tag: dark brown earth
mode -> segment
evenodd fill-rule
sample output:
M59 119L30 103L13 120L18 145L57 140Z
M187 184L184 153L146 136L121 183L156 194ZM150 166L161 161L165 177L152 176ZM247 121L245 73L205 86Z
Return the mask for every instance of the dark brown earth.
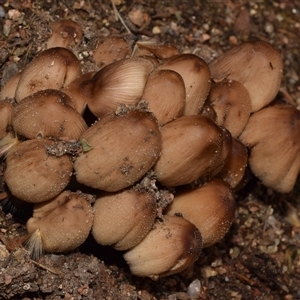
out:
M264 187L259 181L250 176L247 185L238 193L236 219L229 233L220 243L205 250L193 267L180 274L154 281L132 276L120 253L108 248L98 246L91 238L75 252L61 255L47 254L35 263L24 248L17 248L10 252L8 239L22 235L25 231L26 210L14 216L7 212L7 207L0 211L0 233L2 242L0 246L0 299L150 299L300 299L300 255L299 186L290 194L282 195ZM284 65L284 74L279 96L300 106L300 2L296 0L255 1L122 1L115 7L128 27L129 33L117 17L110 1L67 0L61 1L0 0L0 74L1 86L14 74L21 70L40 51L45 48L45 43L51 34L50 25L53 21L65 18L78 22L84 31L84 42L73 51L82 57L86 71L95 69L89 54L95 38L102 35L123 34L135 40L143 36L155 38L159 41L175 43L183 52L192 52L202 57L208 62L233 46L245 41L259 39L269 42L282 53ZM5 191L5 186L0 179L0 197ZM200 283L200 293L192 295L195 288Z

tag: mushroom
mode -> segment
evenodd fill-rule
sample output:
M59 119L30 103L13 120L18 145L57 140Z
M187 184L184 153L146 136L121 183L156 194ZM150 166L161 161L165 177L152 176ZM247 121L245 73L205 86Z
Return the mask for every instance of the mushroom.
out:
M80 138L83 145L83 151L76 159L74 165L78 182L94 188L110 192L118 191L133 184L151 169L160 154L161 148L161 134L156 120L151 113L140 110L132 110L122 115L108 115L102 118L95 124L85 131Z
M22 200L35 203L46 201L56 196L61 192L62 192L69 182L72 172L72 163L68 155L64 155L60 157L47 155L47 148L53 144L53 141L44 139L35 139L18 143L9 150L6 156L6 168L4 172L4 179L11 193Z
M191 183L200 177L203 178L215 173L216 168L218 171L222 167L223 163L227 158L225 153L229 154L229 151L222 148L227 147L228 136L227 135L228 131L222 129L207 117L199 115L197 116L185 116L178 118L162 127L161 131L162 141L162 151L160 156L154 166L154 171L159 182L166 186L176 186Z
M153 64L148 60L141 58L131 58L117 61L103 68L95 74L92 80L93 86L91 96L88 100L87 104L92 113L96 116L100 117L113 112L122 104L130 106L135 106L141 97L149 74L153 69Z
M262 181L264 185L282 193L289 193L293 188L300 170L300 145L299 141L300 135L300 111L291 105L285 104L274 104L251 115L247 124L239 139L250 149L249 164L251 171Z
M171 215L179 214L192 223L198 228L202 236L203 242L203 247L208 247L218 242L223 238L230 228L235 216L235 203L233 191L228 184L220 179L213 179L213 180L197 188L183 191L176 194L173 201L166 209L165 213Z
M50 137L56 139L73 140L77 140L87 128L87 126L83 118L71 105L74 104L68 95L60 91L52 89L48 89L39 91L26 97L20 102L15 105L12 114L12 125L15 133L29 139L42 138Z
M26 97L38 91L48 89L55 89L60 90L81 75L81 68L80 63L76 56L69 50L65 48L57 47L45 50L39 53L25 68L22 73L17 86L15 97L17 102L19 102Z
M186 96L186 102L184 110L184 115L195 115L199 113L206 99L209 92L210 86L210 71L208 66L204 60L197 56L192 54L182 54L174 56L167 59L160 65L158 67L159 70L167 69L175 71L181 75L185 84Z
M58 253L70 251L78 247L85 241L89 234L93 223L93 210L89 201L90 196L80 193L76 193L69 191L64 191L56 197L48 201L40 203L34 205L33 212L33 216L28 220L26 225L28 233L31 234L30 238L27 240L26 245L32 255L36 260L44 251L47 252Z
M145 87L143 94L139 103L142 107L146 103L148 109L154 114L158 121L159 125L163 125L173 120L178 117L182 116L185 104L185 96L186 98L184 82L182 78L177 72L170 70L155 70L150 74Z
M133 55L134 56L138 56L142 57L147 56L153 56L160 59L164 59L169 58L176 55L179 55L180 53L179 49L173 44L169 43L159 43L149 40L151 41L137 41L134 48Z
M70 46L77 46L79 45L81 41L83 36L83 32L81 28L78 23L72 20L61 20L54 22L51 26L52 32L51 37L48 39L47 44L47 49L56 47L60 47L67 48Z
M63 88L62 91L63 92L69 96L72 100L73 104L72 106L75 108L78 113L83 114L85 110L88 99L91 95L92 84L91 80L96 72L88 72L78 77L68 85Z
M243 180L248 163L248 155L246 147L239 139L233 138L232 141L232 148L227 161L218 175L221 178L231 186L235 190L239 189Z
M254 42L247 42L235 47L213 60L209 65L211 73L212 79L217 82L224 80L224 79L237 81L243 84L248 91L251 99L252 112L257 111L269 104L275 97L280 87L283 69L283 64L281 56L269 43L262 41L258 41Z
M221 129L223 134L222 137L223 137L221 143L220 147L221 149L214 161L212 164L214 167L210 170L208 174L210 178L212 178L219 174L222 169L223 169L225 164L227 164L228 161L232 152L232 148L233 140L230 132L224 127L220 126L220 130Z
M251 111L251 100L248 92L246 88L240 82L232 80L224 80L218 83L213 84L210 90L206 105L210 105L214 110L217 117L215 121L218 125L226 127L230 132L233 137L238 137L244 128L249 118Z
M156 222L154 227L141 242L124 254L124 258L129 265L131 271L134 275L144 277L149 277L155 280L161 277L166 276L180 272L193 264L198 259L202 249L202 239L199 230L192 224L188 221L178 216L165 216L164 221L162 222Z
M104 37L98 38L95 43L95 48L92 50L93 54L93 59L96 65L100 68L102 68L114 62L127 58L131 53L131 49L128 42L123 36L112 35Z
M92 229L93 236L97 242L102 245L111 245L118 250L126 250L132 248L141 241L153 226L156 215L156 201L153 193L147 192L142 192L132 189L128 189L115 193L107 193L97 198L94 207L94 221Z

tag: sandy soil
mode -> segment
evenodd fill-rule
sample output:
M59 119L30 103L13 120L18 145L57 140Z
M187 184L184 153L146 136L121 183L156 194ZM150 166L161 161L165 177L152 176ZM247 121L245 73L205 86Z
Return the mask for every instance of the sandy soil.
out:
M28 216L26 210L14 216L4 207L0 214L0 299L7 299L139 299L227 299L300 299L300 257L299 187L289 194L282 195L266 188L255 177L250 177L248 183L237 195L237 207L236 218L229 233L220 243L204 250L199 260L189 269L180 274L153 281L149 279L132 276L120 253L108 247L100 247L90 237L78 250L62 255L46 254L37 262L32 260L24 248L16 248L9 244L8 239L22 235L25 231L24 222ZM50 26L55 20L66 18L78 22L84 31L84 41L78 46L73 46L73 50L82 60L82 66L87 71L96 69L89 54L97 37L103 35L122 34L133 40L148 37L175 44L184 52L197 54L208 62L227 50L244 41L261 39L269 42L282 53L284 65L284 74L279 97L300 106L300 65L299 61L300 37L300 4L297 0L255 1L121 1L116 7L128 29L118 19L110 1L60 1L0 0L0 80L2 85L14 74L21 70L40 51L45 48L45 44L51 33ZM0 181L0 196L6 191L4 184ZM200 288L199 294L193 294L195 286Z

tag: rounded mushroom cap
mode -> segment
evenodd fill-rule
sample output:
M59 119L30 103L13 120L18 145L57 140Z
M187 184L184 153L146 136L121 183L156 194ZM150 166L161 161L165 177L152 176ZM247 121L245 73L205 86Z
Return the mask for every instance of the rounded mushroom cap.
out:
M68 48L68 46L79 45L81 41L83 36L83 32L79 24L72 20L60 20L58 21L53 23L51 27L52 29L52 34L50 38L48 39L47 44L47 49L57 47L61 47Z
M87 105L93 114L98 117L102 117L107 114L114 112L121 104L132 106L136 105L141 97L149 74L153 69L153 65L150 61L139 57L117 61L106 66L96 73L92 79L93 87L91 92L91 96L88 100Z
M156 222L154 227L140 243L125 253L124 257L128 264L132 273L137 276L148 277L155 279L177 273L187 268L191 265L198 259L202 249L202 239L199 230L192 224L183 218L175 216L165 216L164 221L162 222Z
M93 51L93 59L95 63L99 68L103 68L105 66L117 61L124 59L130 55L131 49L127 41L124 37L115 35L116 36L109 36L98 38L95 42L95 48Z
M78 113L83 114L85 110L87 102L87 101L91 95L92 85L91 79L92 79L95 73L96 72L91 72L85 73L74 80L68 85L64 87L61 91L68 95L72 100L73 104L72 106L75 108Z
M276 104L256 112L250 116L249 121L239 138L244 144L250 148L249 165L253 173L267 186L279 192L286 193L292 190L300 170L300 111L290 105L286 105Z
M81 75L81 67L79 61L73 52L65 48L59 47L55 47L42 51L26 66L22 73L17 86L15 97L17 102L19 102L24 98L38 91L48 89L53 89L60 90Z
M177 186L187 184L192 182L200 177L202 178L215 172L222 164L229 152L224 149L227 145L227 131L222 129L207 117L198 115L192 116L185 116L178 118L162 127L161 131L162 141L162 151L160 156L154 166L154 171L157 175L158 182L166 186Z
M212 85L209 94L206 104L212 106L216 114L216 118L215 122L220 126L226 127L230 132L233 137L238 137L244 128L248 121L251 111L251 101L250 96L247 89L240 82L232 80L224 80L220 82Z
M165 124L177 118L178 117L182 116L184 110L186 94L185 93L185 87L184 82L181 76L177 72L170 70L154 70L149 76L145 86L143 94L139 103L141 105L146 104L148 110L154 114L158 121L159 125L163 126Z
M166 209L166 214L174 215L179 214L192 223L198 228L201 233L203 241L203 247L207 247L216 243L222 239L228 231L235 217L235 201L233 191L227 183L220 179L213 179L213 180L198 188L185 191L175 194L174 200Z
M166 43L160 44L153 41L137 41L135 45L134 52L134 56L152 56L160 59L164 59L169 58L176 55L179 55L180 53L179 49L174 45L169 43Z
M87 126L82 116L72 107L73 103L70 97L61 91L50 89L42 90L28 96L14 106L12 117L12 125L16 133L30 139L50 137L56 139L77 140L87 128Z
M184 115L194 115L198 114L204 104L206 98L209 92L210 87L211 83L210 79L211 77L210 71L208 66L204 60L197 56L192 54L181 54L169 58L165 60L162 64L158 66L159 70L163 69L167 69L175 71L181 75L185 84L186 96L184 112Z
M4 173L4 179L11 193L18 198L27 202L31 202L35 203L49 200L62 192L69 182L72 171L72 163L68 155L64 155L61 157L51 156L47 154L47 146L53 145L53 141L44 139L36 139L34 140L28 140L15 145L8 153L6 157L6 169Z
M81 141L89 145L89 149L80 154L76 159L74 165L76 173L76 177L79 182L91 187L110 192L118 191L133 184L148 172L157 160L161 150L161 134L156 120L151 113L140 110L132 110L123 115L108 115L104 117L84 132L81 137Z
M29 219L26 225L28 232L33 234L32 235L27 244L29 250L34 256L38 256L42 251L53 252L64 252L72 250L78 247L85 241L89 234L93 223L93 210L85 194L78 193L74 193L70 191L64 191L55 198L43 203L35 204L33 217Z
M267 105L273 100L277 93L281 84L283 65L282 59L280 53L275 50L269 43L262 41L255 42L247 42L235 47L213 60L209 65L212 78L215 82L225 79L238 81L243 84L249 93L251 101L252 111L257 111Z
M239 189L243 180L244 175L248 164L248 155L246 147L239 139L233 138L232 141L232 148L227 161L218 175L234 189Z
M154 223L156 215L156 203L154 195L147 192L140 192L132 189L114 193L107 193L97 199L94 205L94 221L92 229L92 234L97 242L102 245L111 245L118 250L126 250L131 248L138 244L150 230Z

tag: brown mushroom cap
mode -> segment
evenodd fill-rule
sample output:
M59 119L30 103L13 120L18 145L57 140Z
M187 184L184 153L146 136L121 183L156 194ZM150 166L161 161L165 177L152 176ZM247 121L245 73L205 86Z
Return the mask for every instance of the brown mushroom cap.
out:
M92 230L92 234L97 242L102 245L113 245L114 248L118 250L126 250L131 248L138 244L150 230L154 223L156 215L156 203L154 195L147 192L141 192L134 190L127 190L117 193L105 194L96 199L94 206L94 213L95 215Z
M93 223L93 210L85 194L78 193L74 193L70 191L64 191L53 199L42 203L35 204L33 212L33 217L28 220L26 225L28 232L33 234L27 243L29 250L34 257L38 257L43 251L50 252L64 252L72 250L78 247L85 241L89 234Z
M76 22L72 20L60 20L56 22L55 22L51 25L52 33L51 37L48 39L47 44L47 49L56 47L60 47L67 48L74 45L78 46L79 45L81 41L83 36L83 32L79 24Z
M145 87L142 97L142 103L146 102L148 109L154 114L158 121L159 125L163 125L173 120L178 117L182 116L184 109L186 96L184 83L182 78L177 72L170 70L155 70L150 74Z
M162 141L162 150L161 155L154 166L154 170L157 176L159 182L166 186L175 186L187 184L192 182L200 177L204 177L212 174L218 168L222 165L222 160L226 159L225 155L226 151L223 152L224 141L225 130L223 130L210 119L204 116L199 115L197 116L185 116L178 118L162 127L161 131Z
M212 61L209 65L211 71L211 75L214 81L220 81L225 79L238 81L243 84L249 93L251 101L252 111L257 111L271 102L277 94L281 83L283 64L281 56L269 43L261 41L255 42L247 42L233 48Z
M108 115L104 117L91 127L85 131L81 137L82 142L88 145L88 150L79 155L76 159L74 165L77 180L81 183L102 190L110 192L114 192L130 186L142 177L153 166L159 155L161 150L161 134L156 119L148 112L140 110L132 110L127 113L119 116L113 115Z
M201 233L203 241L203 247L207 247L214 244L223 238L228 231L235 217L235 204L234 195L229 185L220 179L215 179L198 188L181 192L175 195L173 202L166 208L166 214L174 215L175 214L181 214L186 219L195 225Z
M157 69L169 69L175 71L181 75L184 81L186 90L186 102L184 111L184 115L194 115L198 114L202 107L208 94L210 87L210 71L208 66L204 60L197 56L192 54L181 54L165 60Z
M179 49L174 45L169 43L166 43L160 44L156 42L152 41L137 41L135 45L133 56L152 56L156 57L160 59L164 59L169 58L176 55L179 55L180 53Z
M213 84L210 90L206 105L211 105L215 112L217 117L215 122L219 125L227 128L230 132L233 137L238 137L244 128L249 118L251 111L251 100L248 92L246 88L239 82L232 80L224 80L218 83Z
M71 98L73 102L73 106L76 110L78 113L83 114L84 110L85 110L88 98L91 96L92 85L91 81L95 73L96 72L88 72L78 77L74 80L68 85L61 90Z
M117 61L124 59L130 55L131 49L128 42L123 36L108 36L97 39L95 47L93 51L93 59L95 63L99 68L103 68L105 66Z
M202 249L202 239L199 230L192 224L188 221L180 217L174 216L165 216L164 222L156 222L154 227L140 243L125 253L124 257L128 264L132 273L137 276L148 277L155 279L177 273L189 267L198 259Z
M95 116L100 117L113 112L122 104L132 106L136 105L141 97L149 74L153 69L153 64L149 61L145 59L137 57L137 58L126 59L114 62L98 71L94 76L92 80L93 86L90 99L88 99L88 107Z
M11 193L18 198L27 202L31 202L35 203L45 201L57 196L61 192L62 192L69 182L72 171L72 163L68 155L64 155L61 157L49 156L46 151L46 147L52 145L53 141L44 139L28 140L15 145L8 153L6 157L6 169L4 173L4 179Z
M276 104L256 112L250 116L249 121L239 138L244 144L250 148L249 166L254 174L267 186L279 192L286 193L292 190L300 170L300 115L300 111L291 105L286 105Z
M57 47L45 50L41 52L27 65L23 71L17 86L15 97L17 102L19 102L24 98L38 91L48 89L55 89L60 90L81 75L81 68L80 63L76 56L69 50L65 48Z
M30 139L34 139L40 137L51 137L57 139L77 140L87 128L87 125L82 117L72 106L72 101L68 95L60 91L51 89L39 91L26 97L20 102L15 105L12 115L12 125L16 133Z
M216 158L213 164L214 167L210 170L209 174L210 178L212 178L218 174L223 168L224 166L227 162L230 156L232 149L232 137L229 131L225 127L219 126L222 131L222 139L220 147L221 149Z
M243 178L247 167L248 161L248 155L246 147L242 142L235 138L232 138L232 148L227 161L226 162L219 174L219 176L233 188L236 189L240 188L240 184Z

